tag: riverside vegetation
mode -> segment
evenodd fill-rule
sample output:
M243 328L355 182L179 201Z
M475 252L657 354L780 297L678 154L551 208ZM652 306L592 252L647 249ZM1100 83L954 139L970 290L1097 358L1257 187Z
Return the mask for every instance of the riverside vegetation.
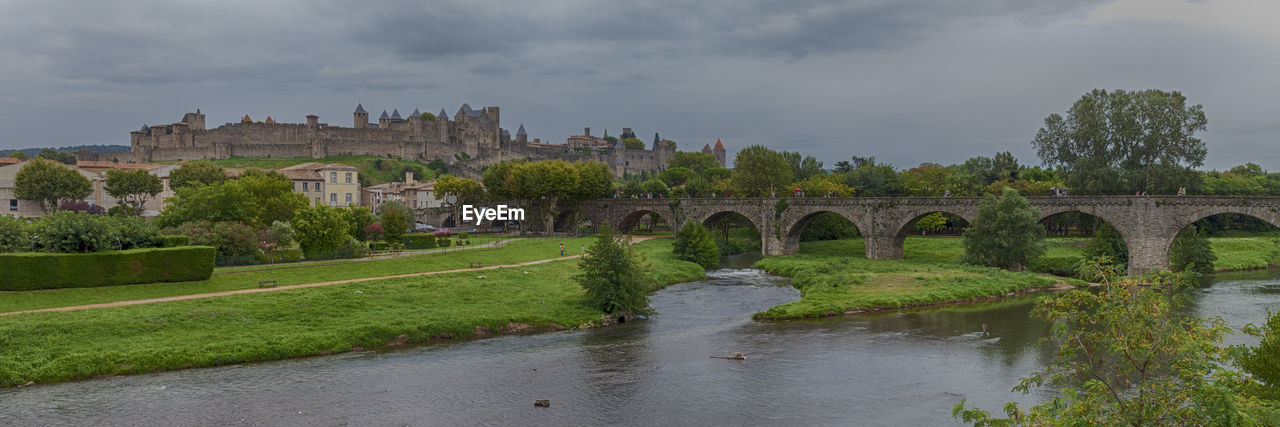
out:
M587 293L571 279L579 270L573 261L559 261L531 266L374 281L244 295L89 310L0 316L0 386L82 379L102 375L141 373L342 352L354 349L423 342L444 338L461 339L490 334L583 327L601 323L601 311L587 304ZM706 275L699 265L673 258L670 239L654 239L635 244L633 249L649 260L648 278L655 287L695 280ZM559 254L555 248L562 240L548 240L540 245L464 255L452 254L448 268L456 267L460 257L488 256L488 261L498 263L533 258L531 251ZM349 275L382 275L390 265L408 272L413 264L432 262L434 258L410 258L339 266L323 275L324 280L348 270L361 269ZM295 281L312 282L316 273L299 268ZM586 239L563 242L581 244Z

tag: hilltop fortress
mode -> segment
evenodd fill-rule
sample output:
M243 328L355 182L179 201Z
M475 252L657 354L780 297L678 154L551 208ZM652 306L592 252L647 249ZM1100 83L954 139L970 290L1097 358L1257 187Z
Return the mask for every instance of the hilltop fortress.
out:
M353 112L353 127L333 126L319 121L317 115L307 115L305 123L280 123L269 117L264 122L255 122L247 115L238 123L228 123L213 129L206 129L204 114L199 110L184 115L181 121L166 125L146 126L130 134L131 153L135 162L167 161L240 157L322 157L340 155L398 156L402 158L423 161L439 159L451 164L456 175L476 177L485 166L504 160L520 159L581 161L594 160L608 163L618 177L628 173L663 170L676 148L656 135L654 149L626 149L620 142L610 143L608 137L593 137L587 127L583 134L569 137L565 144L548 144L536 139L530 141L522 123L514 138L500 125L500 107L487 107L477 110L464 103L451 119L443 109L434 117L415 110L405 118L395 109L391 115L384 110L376 123L370 123L368 112L359 104ZM724 165L724 146L718 142L714 150L707 146L702 150L713 154ZM623 134L632 133L628 127Z

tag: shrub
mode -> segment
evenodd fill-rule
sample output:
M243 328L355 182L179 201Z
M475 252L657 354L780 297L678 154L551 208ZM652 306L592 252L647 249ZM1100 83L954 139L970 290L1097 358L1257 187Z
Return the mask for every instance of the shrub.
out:
M1214 272L1214 265L1216 257L1211 248L1205 232L1196 226L1192 225L1181 231L1175 239L1170 250L1171 266L1174 271L1191 271L1202 274L1210 274Z
M451 245L452 241L447 237L441 237L436 240L439 247L448 247Z
M276 239L275 241L282 246L288 246L292 244L296 241L296 232L289 221L279 221L277 220L272 223L269 229L274 235Z
M258 245L255 232L245 224L231 221L214 222L201 220L193 222L185 223L177 227L165 229L165 234L180 234L188 236L191 244L215 247L219 255L225 257L256 256Z
M103 207L81 200L64 199L59 202L58 207L60 211L82 212L95 215L100 215L108 212Z
M160 235L160 247L168 248L184 246L190 245L190 237L179 234L168 234L164 235Z
M36 250L59 253L81 253L96 252L109 249L111 245L110 239L111 235L110 226L98 216L70 211L59 211L42 218L34 224L32 232L36 239L34 246Z
M324 259L336 257L335 253L341 251L347 243L349 226L341 209L322 206L315 206L298 211L294 219L291 223L297 235L297 239L307 259Z
M152 248L79 254L24 253L0 254L0 271L5 271L5 280L0 281L0 290L13 291L83 287L93 287L143 283L192 281L205 280L211 277L216 249L205 246L187 246L178 248Z
M30 250L32 242L30 236L30 226L26 220L8 216L0 216L0 252L21 252Z
M631 315L650 313L648 294L649 287L644 260L627 241L624 235L617 234L609 225L605 224L600 227L600 232L588 255L579 262L581 273L574 276L574 280L586 290L590 304L605 313Z
M1114 227L1109 224L1104 222L1098 228L1094 238L1090 240L1083 253L1085 259L1092 259L1100 257L1109 257L1112 261L1112 263L1122 269L1126 268L1128 260L1128 250L1123 238Z
M719 265L720 259L719 249L706 228L702 223L695 221L688 221L678 230L673 243L673 254L679 259L694 262L706 269L714 268Z
M121 250L156 247L162 244L160 232L155 225L140 217L124 216L106 216L101 218L108 225L110 234L108 239L111 243L111 249Z

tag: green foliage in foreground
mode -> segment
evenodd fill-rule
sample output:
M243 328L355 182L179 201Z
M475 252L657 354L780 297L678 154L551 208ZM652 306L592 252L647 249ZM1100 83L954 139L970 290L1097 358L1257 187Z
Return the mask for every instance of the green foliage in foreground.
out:
M1280 322L1280 313L1270 313L1264 327L1259 328L1252 324L1246 326L1243 332L1261 340L1257 346L1233 346L1231 350L1233 354L1233 359L1239 367L1254 380L1244 386L1244 391L1250 395L1272 400L1280 401L1280 356Z
M864 258L860 240L802 242L799 255L772 257L758 261L756 266L769 272L793 278L792 284L802 292L801 300L772 308L755 316L759 319L781 319L837 315L849 311L897 308L1001 296L1014 292L1035 288L1046 288L1065 283L1083 284L1076 280L955 263L960 255L958 239L928 238L908 238L904 260L868 260Z
M588 306L586 292L570 279L578 270L575 263L562 261L523 267L386 280L284 291L81 311L0 316L0 387L87 378L100 375L139 373L334 353L398 342L415 343L439 337L466 338L476 335L479 327L492 331L527 325L534 328L573 327L600 320L601 312ZM705 274L697 265L670 258L670 239L655 239L634 245L635 249L656 258L649 277L661 285L696 280ZM553 242L529 248L558 255ZM404 258L415 262L440 258ZM509 259L512 253L489 252Z
M1193 225L1182 230L1175 239L1170 250L1170 261L1171 269L1175 271L1190 271L1199 274L1208 274L1214 272L1214 263L1216 259L1205 232Z
M649 306L648 293L651 287L644 273L648 268L647 262L631 246L626 236L617 234L613 228L606 223L600 227L595 243L591 247L589 254L579 261L580 274L574 276L574 281L585 289L589 299L589 304L608 314L640 315L653 313Z
M673 246L673 253L676 258L696 263L707 269L714 268L720 263L720 256L719 249L707 229L700 221L687 221L676 234Z
M70 254L40 253L22 253L0 254L0 271L4 272L0 285L0 291L22 291L48 289L112 286L137 283L176 282L202 280L209 278L213 270L215 249L207 246L187 246L174 248L154 248Z
M977 215L970 227L964 230L965 262L995 267L1020 270L1044 252L1045 229L1037 220L1039 213L1015 190L1005 187L999 200L989 195L979 204Z
M1140 279L1127 279L1113 284L1105 278L1108 287L1100 292L1072 291L1058 297L1041 299L1033 314L1052 323L1050 343L1057 347L1056 358L1042 371L1021 380L1014 390L1025 393L1047 385L1057 392L1054 398L1025 410L1014 403L1005 404L1006 419L994 419L985 410L966 408L964 400L953 409L953 416L976 425L1276 425L1280 418L1275 402L1257 399L1237 392L1249 379L1222 366L1228 359L1219 344L1230 328L1219 318L1206 319L1178 314L1187 297L1178 289L1194 284L1193 277L1166 272Z

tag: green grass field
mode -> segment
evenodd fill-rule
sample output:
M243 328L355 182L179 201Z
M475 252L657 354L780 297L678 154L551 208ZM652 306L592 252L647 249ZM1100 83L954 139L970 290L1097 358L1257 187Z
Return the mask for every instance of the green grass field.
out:
M852 311L907 307L1004 296L1011 293L1036 288L1046 288L1064 284L1083 285L1077 280L1027 272L1014 272L991 268L957 264L963 253L959 238L947 237L908 237L904 249L904 260L868 260L863 255L863 241L859 239L808 242L802 243L800 253L796 255L764 258L755 265L771 273L792 277L794 286L802 292L801 300L775 307L755 315L756 319L781 319L830 316ZM1063 252L1069 252L1071 247L1064 245Z
M138 373L333 353L397 343L415 343L443 337L468 338L480 333L569 328L600 321L601 313L585 305L585 293L571 278L578 270L576 261L568 260L523 267L386 280L283 291L69 312L34 313L0 317L0 387L87 378L102 375ZM698 265L674 259L670 254L671 239L654 239L635 246L648 258L657 285L697 280L706 274Z
M91 288L76 288L36 291L0 293L0 313L45 308L215 292L258 287L259 281L276 280L279 285L288 285L464 268L468 268L471 262L480 262L486 265L510 264L559 257L558 245L563 242L569 249L569 254L577 254L581 244L590 245L593 238L556 239L552 238L521 239L505 246L500 250L479 249L363 262L339 261L308 265L261 265L217 270L209 280L192 282L160 283Z
M332 163L344 164L357 167L359 175L366 179L362 181L367 185L375 185L387 182L398 182L404 180L404 170L414 170L415 180L424 181L436 178L436 172L430 169L423 163L408 160L371 156L329 156L322 158L297 157L293 158L257 158L235 157L224 159L215 159L209 160L219 165L230 168L248 168L277 169L309 162Z

